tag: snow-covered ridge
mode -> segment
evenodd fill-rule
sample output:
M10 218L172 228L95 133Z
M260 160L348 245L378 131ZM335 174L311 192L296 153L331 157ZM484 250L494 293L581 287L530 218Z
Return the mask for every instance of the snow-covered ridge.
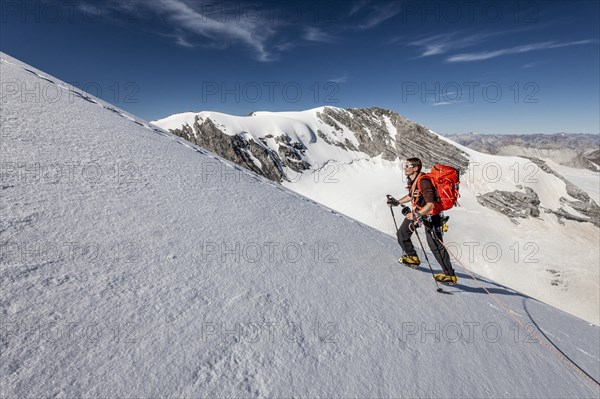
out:
M106 104L94 97L63 96L55 102L23 102L19 93L3 93L0 154L2 161L1 231L2 257L0 303L2 318L1 397L65 396L70 397L500 397L597 397L597 385L546 347L533 341L471 278L461 273L461 284L439 295L427 273L397 267L398 245L387 236L195 146ZM593 379L600 379L597 327L484 278L481 283L535 330L541 339L547 339ZM50 84L64 90L62 82L1 53L0 75L2 86ZM211 172L222 168L245 176L234 181ZM63 167L76 173L59 175Z
M196 144L203 146L236 163L278 182L294 180L298 173L318 170L330 162L349 164L355 161L373 158L381 156L383 160L394 161L418 154L427 166L431 166L435 161L453 165L463 170L469 165L465 154L436 134L392 111L375 107L367 109L344 109L332 107L321 107L299 112L255 112L248 116L242 117L213 112L187 113L174 115L151 123L166 129Z

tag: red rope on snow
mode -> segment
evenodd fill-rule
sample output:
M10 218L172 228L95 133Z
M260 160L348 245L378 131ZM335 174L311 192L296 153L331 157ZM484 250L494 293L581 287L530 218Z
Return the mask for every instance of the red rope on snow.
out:
M549 350L560 360L574 369L587 379L596 385L600 388L600 383L588 375L588 374L572 361L561 354L558 350L547 343L536 331L530 332L526 327L525 323L511 311L509 307L500 300L497 296L492 293L485 287L482 284L475 276L445 245L439 238L434 235L434 238L440 242L441 244L456 261L471 277L502 309L527 333L537 338L538 342Z

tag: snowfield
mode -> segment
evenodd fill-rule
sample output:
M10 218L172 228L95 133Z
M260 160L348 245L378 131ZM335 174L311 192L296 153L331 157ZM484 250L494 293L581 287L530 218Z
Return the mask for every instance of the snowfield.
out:
M1 53L1 140L2 178L1 215L1 397L395 397L596 398L600 393L600 331L598 327L481 276L480 285L459 268L460 284L438 293L427 269L404 269L396 261L401 252L394 238L286 188L248 172L87 94L73 95L65 83ZM474 197L465 195L463 208L456 211L453 232L477 224L483 216L470 210ZM21 97L22 87L56 90L54 99ZM507 221L486 213L485 225L501 230ZM360 162L342 173L362 174ZM543 222L532 220L525 228L536 231ZM382 226L387 208L375 208ZM469 234L483 234L485 226L480 223Z

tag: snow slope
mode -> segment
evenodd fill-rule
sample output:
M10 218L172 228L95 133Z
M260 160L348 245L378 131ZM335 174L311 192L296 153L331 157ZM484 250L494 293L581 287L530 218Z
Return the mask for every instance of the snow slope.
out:
M461 206L446 213L451 217L450 230L444 238L461 265L488 278L550 304L600 326L600 262L599 229L592 224L565 220L560 222L556 216L545 211L563 209L576 216L584 216L568 205L561 202L561 198L574 199L568 194L565 182L551 173L547 173L528 159L514 156L500 156L481 153L460 145L438 134L437 137L464 151L469 156L469 167L461 182ZM293 141L306 142L307 151L303 156L312 167L302 173L285 168L289 181L283 181L281 185L395 237L395 229L389 210L385 204L385 195L403 196L407 191L400 160L390 161L358 151L351 151L329 143L345 139L357 143L353 133L342 125L343 139L333 127L322 122L318 115L323 107L300 112L259 112L243 117L211 112L177 114L151 123L166 129L178 129L185 125L192 126L197 115L201 121L208 118L227 135L243 134L258 143L268 136L289 135ZM533 189L539 197L541 209L539 218L515 219L518 225L505 216L480 204L476 197L497 190L523 193L526 187ZM586 171L587 180L575 179L593 198L597 198L597 187L594 194L592 171ZM279 145L271 138L265 141L275 153ZM388 126L390 137L394 138L395 128ZM320 130L327 140L315 135ZM594 175L598 186L598 174Z
M408 270L397 265L398 247L393 238L267 180L245 172L218 157L89 96L69 96L64 83L2 53L0 67L2 88L51 85L63 94L57 101L29 101L10 89L2 92L0 155L2 159L1 289L0 302L2 317L0 380L1 397L75 396L80 397L540 397L568 398L598 397L599 357L599 328L482 277L482 284L536 332L544 343L534 342L475 281L461 273L461 284L437 293L427 270ZM572 359L590 378L561 358L557 351Z

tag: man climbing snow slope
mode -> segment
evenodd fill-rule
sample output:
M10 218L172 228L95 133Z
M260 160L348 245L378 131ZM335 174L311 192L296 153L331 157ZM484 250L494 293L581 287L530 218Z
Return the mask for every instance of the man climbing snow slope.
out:
M435 274L434 277L439 283L454 284L459 280L453 269L448 252L443 244L443 225L445 220L441 212L436 205L439 201L439 195L436 191L428 174L422 173L422 161L418 158L408 158L404 165L404 172L407 177L407 187L410 193L399 199L390 198L387 203L389 207L411 202L412 208L403 207L404 220L397 232L398 241L404 252L399 262L413 268L420 266L420 261L411 239L413 232L422 224L426 230L427 242L438 263L443 268L444 273Z

